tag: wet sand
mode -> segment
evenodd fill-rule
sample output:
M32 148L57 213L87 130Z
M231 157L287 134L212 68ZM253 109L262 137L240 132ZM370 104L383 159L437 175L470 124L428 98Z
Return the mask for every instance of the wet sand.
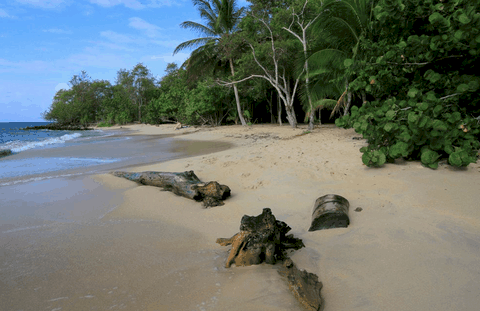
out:
M291 233L304 240L306 247L294 253L292 258L299 267L317 274L324 285L322 292L326 310L409 310L477 310L480 303L480 210L478 204L480 197L480 163L472 164L466 169L454 169L442 164L436 172L423 167L417 162L399 161L376 170L362 166L359 149L365 142L352 139L357 133L325 125L304 136L304 128L295 129L275 126L231 127L199 130L191 129L180 130L191 134L174 137L179 141L209 141L233 143L233 148L217 152L127 169L133 171L149 170L174 171L193 170L204 181L215 180L232 188L232 196L220 207L203 209L200 204L150 186L144 186L107 174L94 175L83 182L95 195L91 198L84 192L70 195L64 206L74 206L69 215L84 219L56 224L54 217L39 228L15 231L15 227L0 227L1 264L0 303L11 310L303 310L288 290L286 284L273 267L265 266L223 268L229 248L214 243L217 237L229 237L236 233L243 215L259 215L264 207L270 207L275 216L292 227ZM327 193L342 195L350 201L350 227L308 232L314 200ZM171 126L130 126L138 135L173 134ZM57 188L38 190L45 198L44 214L55 214L56 207L47 203ZM354 212L355 207L363 207L362 212Z

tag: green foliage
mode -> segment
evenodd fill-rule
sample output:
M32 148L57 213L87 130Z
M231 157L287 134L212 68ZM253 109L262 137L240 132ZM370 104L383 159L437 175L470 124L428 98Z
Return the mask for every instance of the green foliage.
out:
M434 3L430 1L408 0L398 1L380 0L374 9L375 22L373 26L375 30L375 40L364 38L360 43L366 53L364 62L357 68L355 80L350 84L355 92L365 91L371 100L359 108L353 107L350 115L336 120L337 126L348 128L352 127L368 140L368 146L361 149L363 162L369 166L379 166L388 161L401 157L420 160L424 165L433 169L437 168L439 159L448 157L448 163L454 166L464 166L476 162L480 133L479 117L480 111L480 78L478 74L480 49L480 22L479 3L465 0L442 3Z

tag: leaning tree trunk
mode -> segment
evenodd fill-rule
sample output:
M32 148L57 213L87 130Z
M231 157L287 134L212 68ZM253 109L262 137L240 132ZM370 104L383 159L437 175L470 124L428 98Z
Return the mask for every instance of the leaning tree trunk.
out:
M237 86L236 84L237 83L233 84L234 91L236 102L237 109L238 115L241 121L243 127L247 125L245 120L243 116L243 114L240 103ZM234 73L233 60L231 59L229 59L230 66L232 77L234 76L235 72Z
M230 194L231 190L228 186L219 184L215 181L204 183L195 175L193 171L188 171L179 173L171 172L158 172L150 171L134 173L136 172L129 172L115 171L113 175L134 181L144 185L149 185L164 188L164 190L171 191L177 195L198 201L202 201L205 207L217 206L225 204L222 201L226 199Z

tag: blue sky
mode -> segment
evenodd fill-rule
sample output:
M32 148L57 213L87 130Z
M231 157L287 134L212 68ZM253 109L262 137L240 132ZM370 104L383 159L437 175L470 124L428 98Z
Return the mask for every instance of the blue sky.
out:
M188 56L189 51L172 55L174 49L179 43L197 37L196 33L190 30L180 28L180 23L188 20L201 22L199 15L190 0L0 0L0 122L27 121L43 121L40 114L48 109L57 90L67 88L67 84L74 74L79 74L83 69L94 79L106 79L113 83L119 69L132 69L137 63L141 62L148 67L154 76L159 77L163 76L167 63L174 62L181 64ZM239 5L247 5L246 1L239 1Z

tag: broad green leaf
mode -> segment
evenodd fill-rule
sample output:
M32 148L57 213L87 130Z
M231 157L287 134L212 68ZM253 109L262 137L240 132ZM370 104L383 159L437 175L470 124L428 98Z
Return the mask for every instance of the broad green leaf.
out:
M462 14L458 17L459 19L459 21L463 24L467 24L471 21L466 14Z
M349 67L353 65L354 61L351 59L345 59L344 62L344 66L348 68Z
M417 106L421 111L424 111L428 109L429 108L429 104L426 102L420 102L422 103L418 103Z
M463 31L461 30L457 30L454 35L454 37L458 39L459 40L461 40L463 37Z
M461 84L457 86L457 91L459 92L463 92L461 93L465 92L469 90L469 86L466 84Z
M419 127L421 128L425 127L428 121L429 121L429 117L427 116L421 116L420 120L418 124Z
M390 122L388 123L384 126L384 130L387 132L391 132L391 131L396 129L397 127L398 126L394 123Z
M436 130L441 131L445 131L447 130L447 126L443 121L436 119L438 120L434 120L433 125L433 129Z
M442 15L440 13L436 12L435 12L429 16L429 20L432 24L443 20L444 19Z
M421 162L426 165L431 164L437 161L437 160L440 156L438 153L430 149L427 148L423 150L421 154Z
M389 153L390 157L395 158L404 157L408 156L408 149L409 145L406 143L401 141L399 142L398 142L389 148Z
M407 95L412 98L414 98L419 92L419 90L414 87L415 88L412 88L409 90Z
M396 113L395 111L391 110L389 110L385 115L385 116L388 120L392 120L395 117Z
M412 123L416 123L418 120L419 116L414 112L410 112L408 115L408 122Z
M444 147L444 151L448 154L452 154L454 151L454 149L452 145L447 145Z

